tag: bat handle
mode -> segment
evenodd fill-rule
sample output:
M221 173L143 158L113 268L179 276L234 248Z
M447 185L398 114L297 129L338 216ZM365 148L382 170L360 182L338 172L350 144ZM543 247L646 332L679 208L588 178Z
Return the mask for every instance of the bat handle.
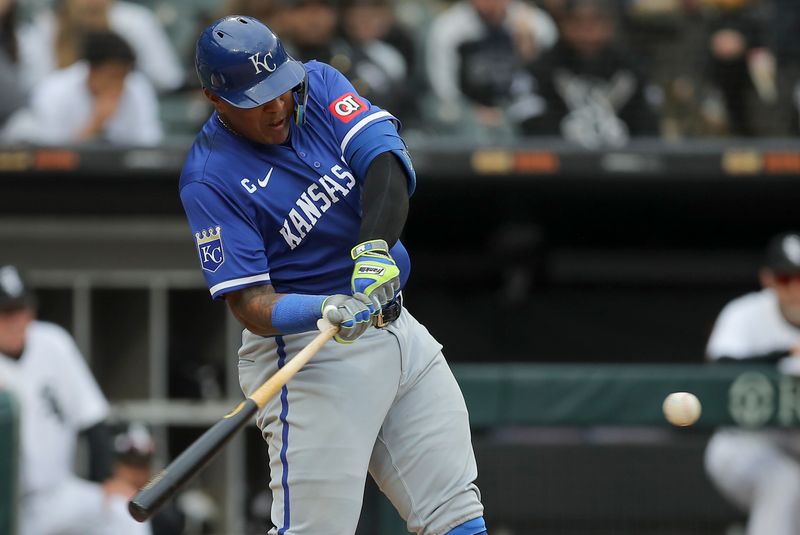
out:
M263 408L270 399L312 358L327 341L334 337L338 331L338 327L327 323L327 325L321 325L321 332L299 352L287 362L282 368L251 394L247 397L255 401L259 408Z

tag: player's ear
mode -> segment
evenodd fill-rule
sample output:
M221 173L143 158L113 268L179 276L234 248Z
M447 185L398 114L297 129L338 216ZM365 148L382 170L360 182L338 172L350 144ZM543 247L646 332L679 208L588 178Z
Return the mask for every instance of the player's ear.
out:
M225 102L219 97L210 91L206 88L203 88L203 93L206 99L210 101L213 106L218 114L224 114L224 109Z
M763 267L759 272L759 279L762 287L767 288L772 288L775 284L775 279L773 273L769 270Z
M209 90L207 88L203 88L203 93L206 98L216 107L218 107L217 106L221 100L218 96L214 94Z

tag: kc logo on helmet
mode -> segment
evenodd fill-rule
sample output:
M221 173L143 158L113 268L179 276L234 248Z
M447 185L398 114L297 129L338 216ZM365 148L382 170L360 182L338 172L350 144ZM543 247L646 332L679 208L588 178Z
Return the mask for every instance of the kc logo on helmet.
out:
M224 262L224 254L221 235L221 226L216 226L195 233L196 242L201 263L202 269L211 272L215 272Z
M276 70L277 66L272 62L268 61L272 59L272 52L269 52L264 55L263 61L259 61L260 52L250 56L249 58L253 65L255 69L255 74L260 74L262 67L266 72L271 73Z
M357 96L353 93L347 93L339 98L329 105L329 110L340 120L345 123L349 123L351 121L358 115L364 112L367 108L365 103Z

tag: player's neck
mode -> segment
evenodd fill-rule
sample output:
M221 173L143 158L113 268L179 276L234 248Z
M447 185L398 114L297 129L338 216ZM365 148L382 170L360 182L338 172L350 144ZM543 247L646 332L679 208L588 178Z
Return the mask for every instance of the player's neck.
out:
M246 136L243 135L230 126L219 112L217 112L217 118L219 122L226 130L235 135L248 140L252 142L257 143L257 142L250 139ZM282 142L278 145L291 146L292 128L290 127L286 139Z
M228 124L223 117L218 111L217 113L217 118L220 124L227 130L232 133L236 135L240 135L239 133L230 126Z
M284 146L291 147L292 143L291 144L292 138L292 128L290 127L286 138L280 145Z

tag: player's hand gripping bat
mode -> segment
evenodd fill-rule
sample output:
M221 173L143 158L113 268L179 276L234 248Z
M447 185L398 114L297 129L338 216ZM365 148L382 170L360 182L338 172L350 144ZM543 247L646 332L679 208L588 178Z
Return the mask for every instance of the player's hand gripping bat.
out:
M129 502L129 513L138 521L143 522L147 520L190 479L195 475L229 442L244 425L251 421L253 417L318 351L322 346L336 334L339 328L326 321L320 325L321 332L293 358L227 415L209 429L165 468L148 482Z

